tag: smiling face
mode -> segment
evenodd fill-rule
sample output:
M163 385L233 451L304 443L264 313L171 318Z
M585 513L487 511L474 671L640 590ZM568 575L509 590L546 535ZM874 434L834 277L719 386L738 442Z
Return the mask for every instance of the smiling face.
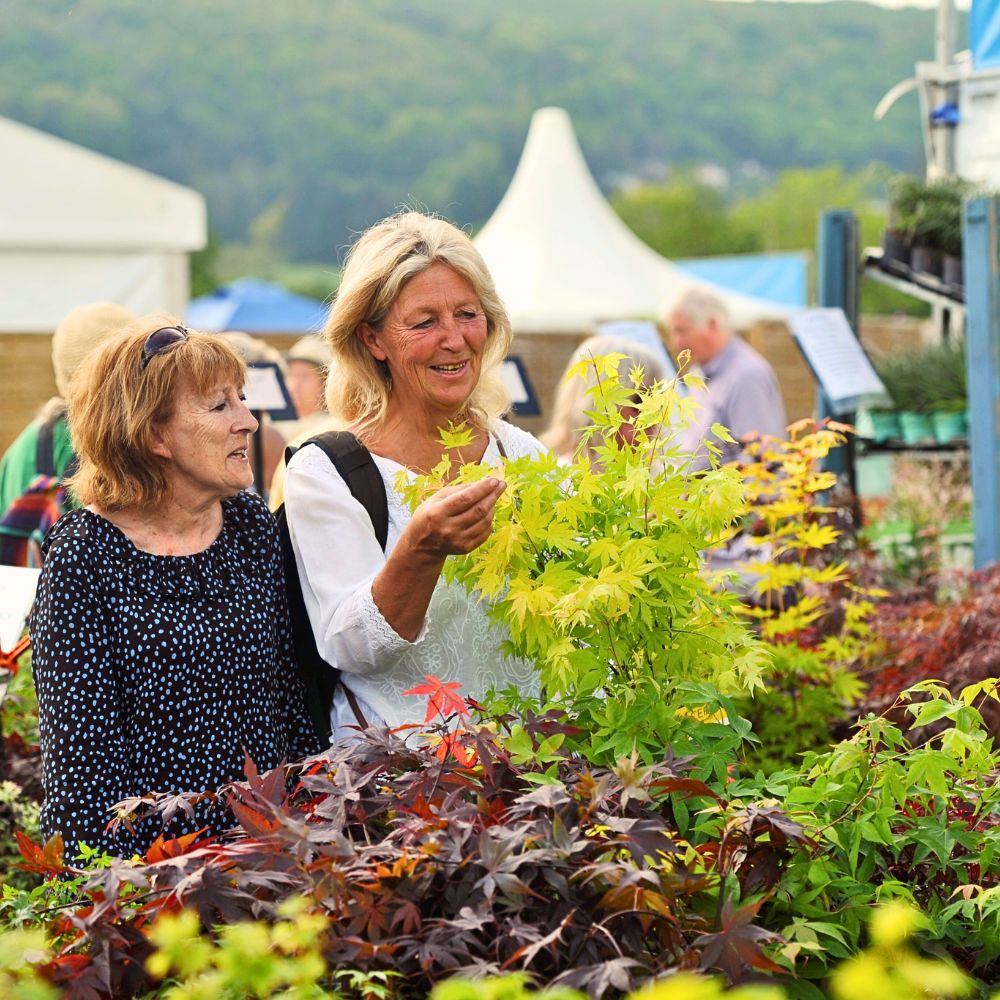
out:
M365 322L356 331L372 355L387 365L391 378L390 407L417 420L424 416L435 428L460 415L479 381L482 355L487 339L487 320L475 290L468 280L446 264L435 263L408 281L403 287L378 330Z
M166 474L173 497L196 503L222 500L250 486L254 480L248 452L250 436L259 426L243 401L242 387L220 384L203 396L186 385L178 397L172 416L164 423L153 427L152 452L166 460Z

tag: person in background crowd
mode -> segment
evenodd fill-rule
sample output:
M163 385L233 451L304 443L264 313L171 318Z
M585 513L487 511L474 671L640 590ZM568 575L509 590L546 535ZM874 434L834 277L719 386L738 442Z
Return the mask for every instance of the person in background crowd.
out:
M397 477L429 472L447 454L455 468L470 461L489 464L543 450L535 438L500 419L510 404L497 372L512 339L510 324L485 264L469 238L449 222L405 211L373 226L353 246L325 330L338 376L326 386L330 411L370 450L388 499L388 539L383 552L368 515L326 456L315 444L301 448L290 460L285 485L285 508L306 606L321 657L343 672L330 716L335 740L359 725L421 723L425 705L403 694L429 674L462 684L461 695L481 698L490 688L538 691L534 665L503 657L500 648L505 632L488 621L487 607L459 585L439 579L447 555L472 551L490 536L495 503L506 486L498 474L473 484L442 488L411 513L397 486ZM473 433L469 446L447 452L439 442L440 429L463 421Z
M79 841L121 857L146 851L162 827L150 816L137 822L134 831L105 829L118 801L152 792L202 792L243 777L246 754L261 771L320 750L304 708L301 684L292 658L281 556L274 521L260 498L247 491L253 480L247 448L257 424L242 400L245 364L222 338L189 331L169 320L153 317L109 340L90 358L70 397L68 422L81 464L71 483L84 507L62 517L45 540L46 557L30 622L45 792L41 823L45 838L60 832L72 857ZM206 827L211 835L223 833L233 822L222 806L195 803L193 819L178 813L168 831L172 836Z
M6 511L14 501L24 493L39 474L63 477L74 456L66 418L66 403L75 374L87 356L105 338L133 322L136 317L123 307L110 302L98 302L73 308L57 325L52 340L52 363L58 395L50 399L10 446L0 461L0 514Z
M728 310L719 297L705 289L689 289L662 318L668 332L669 347L676 354L690 349L692 361L706 378L706 388L696 394L701 407L693 425L680 437L683 447L697 456L692 469L709 467L709 457L702 444L716 421L727 428L738 443L756 435L784 438L786 431L786 412L775 373L766 360L733 332ZM752 537L740 531L723 546L706 553L705 569L730 574L726 586L752 601L758 579L758 575L746 567L749 562L771 560L771 546L756 544ZM742 454L739 444L727 445L717 442L722 449L722 461L740 460Z
M655 382L665 380L670 375L662 358L638 344L623 337L615 336L592 336L583 341L573 352L557 388L550 427L540 437L540 441L564 461L572 461L576 456L583 430L591 423L585 412L595 409L596 405L589 391L596 384L597 376L595 370L590 369L586 378L568 375L573 367L586 359L615 354L624 355L618 366L618 373L623 385L630 385L629 373L637 364L643 368L642 386L649 387ZM633 408L626 407L621 410L622 424L619 430L620 441L631 440L632 421L637 413ZM596 457L591 450L587 456L592 460Z
M299 419L290 426L285 436L290 440L311 432L313 427L326 427L328 413L325 397L327 375L332 361L332 355L328 345L320 335L310 334L298 340L285 355L286 373L285 377L287 386Z
M285 355L287 387L300 419L277 424L291 448L298 448L310 438L328 431L340 428L341 423L330 415L325 400L326 380L331 369L332 355L328 345L320 335L310 334L298 340ZM282 456L269 483L268 502L272 511L276 511L284 501L285 462Z
M698 418L685 437L684 444L688 450L701 453L703 466L707 467L709 459L702 446L712 424L718 422L727 428L738 442L753 434L783 437L786 430L786 411L776 376L769 363L734 332L726 305L716 294L704 289L691 287L661 316L661 332L665 332L668 349L674 357L684 350L691 351L691 361L705 377L706 389L697 395L701 408Z

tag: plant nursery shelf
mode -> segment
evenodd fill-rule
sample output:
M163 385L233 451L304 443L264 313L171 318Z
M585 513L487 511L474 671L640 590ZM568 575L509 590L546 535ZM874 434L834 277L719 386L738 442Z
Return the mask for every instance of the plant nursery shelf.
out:
M867 249L864 253L864 274L876 281L934 305L951 310L965 310L965 290L960 286L948 284L933 276L919 272L913 272L908 266L897 261L883 261L881 251L877 249Z
M946 458L958 457L969 450L968 439L959 439L946 443L929 442L925 443L911 444L899 441L876 442L870 439L858 437L856 443L861 454L884 454L888 453L899 454L906 453L910 454Z

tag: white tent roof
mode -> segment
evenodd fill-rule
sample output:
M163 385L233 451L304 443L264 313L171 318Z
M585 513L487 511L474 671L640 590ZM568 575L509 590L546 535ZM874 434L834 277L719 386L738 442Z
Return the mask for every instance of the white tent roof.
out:
M0 120L0 249L48 249L153 250L191 251L203 248L206 240L206 212L204 200L197 192L69 142L5 118Z
M0 116L0 332L49 333L70 309L83 303L106 300L116 302L138 314L159 311L182 315L188 300L188 253L205 246L207 233L205 201L198 192Z
M678 296L683 289L699 283L643 243L614 213L589 171L566 111L550 106L535 112L519 165L500 204L475 241L490 270L516 330L536 333L587 330L600 321L655 316L664 302ZM788 307L709 286L726 301L736 326L745 327L760 319L780 319L791 313Z

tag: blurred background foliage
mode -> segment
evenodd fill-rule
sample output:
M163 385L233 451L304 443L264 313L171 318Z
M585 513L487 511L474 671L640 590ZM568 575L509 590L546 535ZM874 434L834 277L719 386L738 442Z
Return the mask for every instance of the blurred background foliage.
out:
M639 233L668 253L706 254L814 246L817 204L866 210L871 198L884 198L863 170L870 161L920 173L921 146L915 97L905 98L881 124L871 120L879 96L933 52L933 12L916 10L889 11L864 4L742 4L687 0L619 0L613 5L591 0L436 1L432 6L409 0L304 0L282 6L259 0L177 0L169 5L37 0L0 6L0 113L196 188L207 198L216 245L196 264L196 281L250 273L289 280L299 291L327 294L336 286L336 268L357 232L402 204L419 204L473 228L487 221L511 179L533 110L552 103L568 109L596 179ZM659 233L655 219L668 209L676 212L669 232Z

